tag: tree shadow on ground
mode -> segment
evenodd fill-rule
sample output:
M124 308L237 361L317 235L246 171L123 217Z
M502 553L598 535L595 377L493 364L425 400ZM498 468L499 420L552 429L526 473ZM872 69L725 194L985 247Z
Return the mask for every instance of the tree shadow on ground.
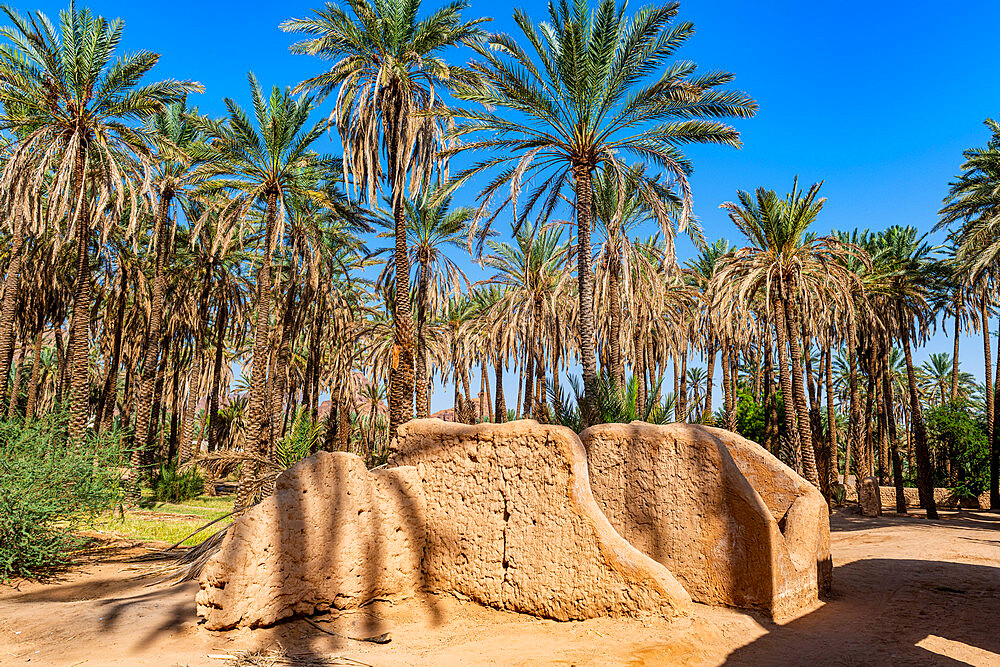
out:
M768 665L811 664L882 665L919 664L964 664L970 657L1000 662L1000 636L995 621L1000 617L1000 568L969 564L923 560L863 559L837 567L834 576L834 590L824 605L815 611L784 625L763 621L767 634L730 654L727 664Z
M912 509L906 514L885 511L881 517L863 517L856 506L847 506L834 511L831 517L831 529L836 532L863 530L896 526L913 527L920 524L930 527L944 526L957 529L1000 530L1000 510L943 510L939 508L940 521L927 520L924 510Z

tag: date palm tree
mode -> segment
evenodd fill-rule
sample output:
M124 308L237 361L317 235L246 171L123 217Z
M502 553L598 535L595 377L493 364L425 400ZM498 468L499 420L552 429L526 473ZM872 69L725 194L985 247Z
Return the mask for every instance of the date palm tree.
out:
M461 12L469 6L464 0L452 1L420 20L421 0L345 0L343 7L329 3L306 18L288 20L280 26L286 31L305 34L307 38L291 46L292 52L335 61L329 70L302 82L297 89L315 91L321 100L337 91L335 107L331 115L344 145L343 168L345 183L349 177L360 197L374 205L384 187L392 203L396 265L406 269L396 271L393 314L395 327L389 398L390 437L394 438L398 426L412 418L414 393L414 350L405 202L407 190L413 197L429 184L435 171L446 168L437 152L443 145L443 123L435 114L442 109L442 93L458 84L471 82L472 75L465 69L446 63L442 53L480 36L480 24L488 19L462 21Z
M268 398L268 375L274 283L273 267L276 247L287 216L287 203L291 200L319 196L316 186L334 167L334 163L313 153L309 148L323 133L325 122L309 123L309 116L313 108L313 97L292 98L290 90L274 87L266 98L254 75L248 74L253 110L253 121L233 99L226 99L227 115L224 120L201 121L217 156L200 167L204 179L200 194L209 195L225 191L231 196L218 213L218 218L240 226L261 208L260 261L256 277L256 313L251 360L252 371L247 416L247 447L260 458L266 458L271 450ZM249 498L249 484L255 475L246 465L236 503L241 511Z
M792 398L794 408L785 410L787 430L790 438L796 437L805 477L818 487L819 482L802 373L802 355L800 343L803 304L823 299L832 300L851 293L856 277L844 267L843 259L857 252L833 237L813 237L806 233L822 209L825 199L819 197L820 184L815 184L806 192L801 191L796 180L790 193L783 200L772 190L759 188L752 194L743 190L738 193L739 203L728 202L721 205L751 244L726 257L714 277L714 294L723 319L730 310L761 294L768 320L774 323L782 396Z
M510 190L500 204L513 208L515 219L522 222L535 211L545 219L564 197L563 190L571 184L575 200L579 297L579 334L585 402L594 399L598 378L594 342L595 327L591 241L593 225L593 174L602 164L621 179L629 167L621 160L633 157L665 171L678 184L685 209L676 221L683 230L691 200L687 178L692 166L680 147L692 143L716 143L740 147L739 132L716 119L753 116L757 104L744 93L720 89L731 82L734 75L719 70L698 75L694 62L669 60L695 31L691 22L674 22L679 9L676 2L645 8L627 17L624 3L602 0L592 12L587 3L561 0L549 4L549 21L536 26L524 11L516 11L513 18L531 50L525 50L512 35L494 34L474 49L481 59L470 66L481 75L481 83L460 86L455 94L462 100L481 103L486 109L453 109L451 116L461 120L451 136L477 135L475 139L445 151L446 156L462 151L490 151L491 155L458 174L456 185L491 170L499 172L480 193L483 211L497 194ZM648 183L639 188L661 224L671 230L675 222ZM526 181L534 183L522 202L518 194Z
M104 214L110 207L130 211L130 232L139 224L143 195L148 194L152 157L145 130L138 124L187 93L202 90L194 82L170 80L140 84L160 58L158 54L142 51L116 56L124 25L120 20L108 21L72 4L61 13L58 30L41 11L27 18L8 5L1 8L11 24L0 29L0 36L8 42L0 48L0 131L9 131L20 138L0 177L11 200L27 214L31 197L48 180L45 221L52 222L67 218L74 233L77 255L71 338L72 375L70 382L70 439L80 441L88 419L88 379L89 333L92 285L89 247L94 224L102 225L118 217Z
M416 201L405 200L408 265L416 267L416 366L416 418L429 417L429 403L428 399L429 381L427 327L434 314L447 298L460 292L462 282L471 292L471 284L465 273L457 263L444 253L447 248L464 248L467 228L473 210L467 207L451 208L451 197L438 198L433 189L428 189L416 196ZM387 284L394 278L396 263L394 248L386 248L383 252L392 253L378 280L382 284ZM395 220L389 219L378 222L387 229L385 236L395 236Z
M934 250L914 228L893 226L871 238L866 247L872 258L873 273L879 277L879 289L889 307L886 319L894 334L901 341L906 368L910 423L917 466L917 484L921 506L925 508L928 518L938 518L933 491L932 465L918 386L917 374L913 364L911 340L915 337L925 337L933 314L931 303L946 284L946 270L934 257Z
M561 239L560 230L553 228L531 228L524 226L514 236L514 243L490 242L491 253L486 257L485 265L495 271L489 282L501 289L502 295L493 306L493 318L519 330L526 354L524 417L531 416L537 419L544 417L545 389L540 387L536 392L536 383L544 384L546 369L544 361L544 336L558 308L559 300L565 298L569 273L563 270L571 247Z

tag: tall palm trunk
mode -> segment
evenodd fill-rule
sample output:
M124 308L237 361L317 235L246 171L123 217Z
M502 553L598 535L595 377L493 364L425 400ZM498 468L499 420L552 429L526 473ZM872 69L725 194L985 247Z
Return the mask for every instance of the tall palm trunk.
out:
M732 377L730 369L731 362L730 358L731 348L727 341L723 339L721 346L722 381L724 410L724 428L731 429L730 416L734 411L734 402L733 389L731 381Z
M634 353L633 368L633 377L634 381L637 385L636 398L636 414L641 415L645 414L645 410L648 402L647 393L644 346L644 341L641 330L637 318L633 318L633 349Z
M218 448L219 424L218 412L224 347L227 322L228 301L223 293L218 309L216 319L216 347L214 359L212 381L208 409L209 416L208 429L208 452L213 452ZM215 488L214 469L210 469L205 480L205 493L215 496Z
M611 374L615 387L620 388L624 387L624 366L621 339L622 317L621 290L621 260L614 251L609 261L609 271L608 304L610 312L609 322L610 330L609 334Z
M25 422L28 423L33 419L37 403L39 388L39 381L44 324L40 316L34 345L32 371L25 413Z
M796 412L794 405L792 382L789 367L786 338L787 332L785 312L783 303L778 303L775 311L774 324L776 335L776 344L778 349L779 373L779 379L783 401L786 432L786 436L795 456L794 466L801 472L801 458L799 440L799 433L796 422Z
M412 419L414 399L414 356L413 325L410 302L409 268L408 249L406 233L406 220L403 193L393 191L393 204L395 244L394 342L393 355L390 371L390 387L389 402L390 420L389 431L390 442L395 440L398 426Z
M899 454L897 440L898 435L895 420L893 387L888 370L888 358L886 357L885 371L882 376L882 391L884 397L890 455L895 492L896 512L900 514L907 514L903 482L901 458ZM891 339L887 335L884 346L888 350L891 346Z
M688 393L687 370L687 361L688 353L686 340L681 352L680 375L680 385L677 400L680 411L680 419L678 421L685 423L689 420L688 415Z
M493 360L494 358L495 386L495 423L505 423L507 416L503 390L502 379L503 370L502 365L503 360L498 351L494 351Z
M417 419L429 417L429 374L425 333L430 287L430 265L429 258L421 256L420 261L420 275L418 288L417 309L415 386L416 402L416 415Z
M124 285L124 278L122 278L119 288L119 302L115 317L111 359L96 417L96 425L99 431L103 431L110 427L117 402L118 377L121 360L121 350L126 300Z
M956 288L953 306L954 311L953 347L950 398L952 402L958 398L959 373L960 324L961 325L960 309L963 299L962 288Z
M850 463L853 456L857 467L861 446L861 407L858 389L857 326L854 311L850 310L848 314L849 319L848 323L849 395L848 445L845 457L845 486L850 472ZM860 484L860 479L856 479L856 484Z
M913 365L910 343L910 318L900 309L900 328L903 344L907 375L910 403L910 417L914 451L916 459L918 492L921 504L927 512L927 518L932 519L938 518L933 491L933 483L930 456Z
M198 400L201 394L200 382L204 360L204 340L208 324L209 312L209 299L214 267L214 261L210 261L207 267L203 288L199 302L199 323L194 342L194 352L189 375L189 384L183 423L181 429L181 440L179 450L180 462L186 462L192 455L194 425L197 419L196 412ZM200 442L195 452L200 452ZM199 439L205 438L203 432Z
M89 248L91 234L88 201L85 180L85 166L87 151L85 144L81 142L76 159L74 181L74 194L77 204L75 220L77 260L70 347L66 362L73 364L70 379L70 420L68 432L69 439L77 448L81 445L88 418L89 375L88 371L89 327L92 287L91 289Z
M706 388L705 393L705 404L700 421L706 423L710 422L712 415L712 399L714 380L716 353L716 342L715 337L710 328L707 335L708 342L707 361Z
M10 371L9 361L13 349L15 336L14 325L16 305L20 287L23 247L25 228L25 220L22 214L16 212L10 258L0 314L0 402L6 396L7 382Z
M798 426L801 450L803 472L806 479L818 488L819 484L809 414L803 382L801 355L798 338L798 332L800 328L799 313L795 293L788 295L784 302L787 317L789 350L791 358L792 384L794 395L794 403L798 418Z
M10 398L8 403L7 416L8 421L15 416L18 401L25 353L25 346L23 342L19 349L17 362L14 371L14 376L10 392Z
M295 322L295 300L298 282L298 264L293 256L288 278L281 323L278 338L278 347L274 360L274 370L273 378L270 383L271 423L271 436L270 440L272 449L283 435L284 423L277 417L283 413L283 405L288 382L288 374L291 356L290 341Z
M992 401L986 401L993 404L993 421L990 450L990 501L991 509L1000 509L1000 391L994 391ZM998 385L1000 382L1000 337L998 337L997 346L997 358L998 368L996 376Z
M593 214L593 199L591 165L574 165L572 169L575 185L578 247L577 252L578 263L580 352L584 387L584 404L582 412L584 425L595 423L598 382L594 342L595 321L594 311L591 241Z
M547 418L545 391L545 379L546 375L544 359L543 312L543 305L541 297L536 297L534 304L534 354L535 384L535 397L533 413L534 419L544 423Z
M269 451L269 425L267 405L267 381L268 359L270 355L270 320L273 283L272 268L277 232L277 191L271 190L266 195L264 255L257 273L257 289L256 320L252 356L252 370L248 411L248 436L246 442L249 452L263 458ZM234 509L235 514L240 514L249 506L251 481L256 475L255 466L243 465L241 472Z
M994 395L994 390L992 376L992 369L989 326L989 315L987 305L987 297L984 292L980 301L983 336L985 368L985 373L986 419L987 429L988 435L992 441L994 414L994 400L991 400Z
M765 380L764 384L765 418L765 447L776 456L779 452L780 429L777 398L777 393L774 388L773 349L769 333L765 329L763 337L764 341L763 362Z
M832 336L828 331L826 341L826 348L824 362L827 410L827 436L829 445L827 470L828 476L828 487L837 482L839 462L838 457L838 441L836 415L834 401L832 365Z
M164 269L167 257L168 233L167 217L172 193L165 189L160 191L158 211L154 225L154 245L155 265L150 306L149 325L144 348L135 425L135 437L141 444L151 427L151 416L156 379L157 363L161 349L161 338L166 280ZM132 459L133 473L133 481L137 483L142 449L141 445L134 448ZM130 491L133 500L137 501L139 490L136 485Z

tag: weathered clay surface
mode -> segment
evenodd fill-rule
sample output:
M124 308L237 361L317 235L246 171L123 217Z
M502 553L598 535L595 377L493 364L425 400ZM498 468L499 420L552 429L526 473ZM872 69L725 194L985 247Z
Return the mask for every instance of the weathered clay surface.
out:
M861 480L860 495L860 507L863 515L867 517L876 517L882 515L882 508L877 478L872 477L866 477Z
M783 543L777 551L773 614L778 619L795 615L815 605L818 596L829 593L832 583L833 566L830 554L829 508L820 491L759 445L735 433L720 428L704 427L726 446L740 470L762 499L780 528Z
M589 486L586 455L580 439L567 428L541 425L529 420L497 425L464 426L432 419L412 421L400 428L399 448L391 463L416 467L428 502L424 567L428 586L435 590L454 592L491 606L561 620L607 616L656 614L669 617L687 613L692 599L665 567L649 558L616 533L595 502Z
M360 458L352 454L320 452L296 464L278 478L275 493L238 519L229 530L218 553L207 564L201 576L201 589L196 598L198 614L206 619L207 629L268 625L294 614L308 614L320 609L355 607L374 598L401 598L421 590L420 559L424 544L426 503L415 468L368 471Z
M817 541L829 546L828 523L817 525L822 497L799 485L808 484L755 444L719 435L729 433L694 425L658 426L636 423L594 426L580 435L588 450L592 488L597 501L615 528L634 545L669 568L696 601L764 609L780 620L816 606L819 586L817 579ZM812 550L805 558L800 552Z

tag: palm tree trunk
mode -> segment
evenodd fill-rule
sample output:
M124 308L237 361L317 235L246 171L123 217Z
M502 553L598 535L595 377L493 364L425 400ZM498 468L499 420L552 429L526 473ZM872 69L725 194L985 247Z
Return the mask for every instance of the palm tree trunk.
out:
M903 483L902 466L897 443L897 432L895 419L893 389L888 372L885 372L882 377L882 388L885 404L889 445L889 452L891 460L893 479L895 490L896 513L901 514L907 513ZM886 349L890 348L889 343L891 339L886 340ZM886 356L886 370L888 366Z
M849 393L850 413L848 427L848 446L845 458L845 486L850 473L849 465L853 456L856 468L859 460L861 445L861 407L858 389L857 326L853 309L848 312L849 317L848 328L849 385ZM855 481L856 485L860 483L860 478L856 477Z
M200 383L204 358L204 345L209 315L209 299L214 267L214 261L210 261L206 269L204 284L199 303L199 323L194 342L194 352L189 375L189 388L181 431L180 456L180 463L187 461L192 455L194 426L196 419L197 403L201 393ZM200 442L194 453L200 452Z
M33 355L33 363L28 396L25 414L25 423L30 422L34 416L38 398L40 367L44 325L40 318L39 326L36 334Z
M493 422L492 407L492 401L490 385L487 368L487 358L484 356L481 360L481 384L479 400L481 414L484 421Z
M164 269L167 257L168 233L167 217L172 193L165 189L160 192L159 205L153 231L154 237L155 268L150 305L149 323L144 350L136 411L135 436L138 442L142 443L150 430L157 370L157 362L161 349L161 338L166 280ZM134 470L131 481L138 482L142 448L140 444L133 450L132 463ZM138 501L139 487L134 485L129 491L132 501Z
M792 384L796 409L798 413L798 425L804 477L819 489L819 484L807 402L803 382L801 363L801 355L798 342L798 333L800 326L797 300L795 294L790 294L785 301L785 305L789 336L789 350L791 358Z
M534 304L534 354L535 384L535 397L533 409L534 420L544 423L547 416L545 396L545 376L543 322L543 316L542 299L537 297Z
M837 427L834 399L832 367L832 336L828 331L826 341L826 347L824 363L826 390L827 416L828 462L827 466L828 480L828 488L838 481L838 471L839 465Z
M504 398L502 379L503 370L502 365L503 360L498 351L494 351L494 358L495 386L495 423L506 423L507 413Z
M77 449L81 445L88 418L89 375L88 370L89 334L89 319L91 304L91 289L89 247L90 241L90 219L85 179L86 147L81 142L76 159L74 181L74 197L78 205L74 222L76 229L77 263L70 347L67 362L72 364L72 373L70 379L70 418L68 437Z
M298 263L293 257L287 282L285 303L282 312L282 320L279 335L279 343L274 365L275 371L270 389L272 423L271 421L271 442L273 447L283 435L284 424L277 417L283 413L283 407L288 381L288 377L291 353L290 346L290 340L295 322L295 299L298 282Z
M19 349L17 362L14 371L14 376L10 393L10 398L7 413L7 419L9 420L15 417L20 388L20 383L22 375L24 358L26 349L23 342Z
M594 423L598 382L594 342L595 321L594 310L591 240L593 213L593 197L590 165L574 165L572 169L575 185L578 238L577 256L578 262L580 351L584 389L584 403L581 412L585 426Z
M858 458L859 474L860 478L874 476L873 464L874 437L872 428L875 386L874 355L869 347L866 356L868 375L864 417L864 443L863 456Z
M621 290L621 263L619 257L611 257L609 263L609 271L608 304L610 311L610 329L609 336L611 373L615 387L621 389L624 385L624 366L621 339L622 317Z
M106 379L98 409L96 423L99 432L108 429L112 422L117 401L118 377L121 360L121 348L126 301L124 289L124 278L120 285L119 302L115 318L112 348L112 356L109 371Z
M429 259L421 256L420 265L420 276L418 288L416 338L416 364L415 371L416 417L420 419L429 417L429 372L427 358L427 347L425 337L425 333L430 287L430 270Z
M398 426L413 419L414 393L414 349L413 322L410 303L409 264L406 230L406 219L402 186L396 186L392 194L393 204L395 243L395 286L393 318L394 322L394 343L392 364L390 370L390 387L389 402L390 420L389 431L390 442L395 440ZM390 167L390 181L393 181L391 173L395 167Z
M270 319L273 284L272 266L277 234L277 191L269 191L266 198L264 252L257 274L257 287L256 320L252 356L252 371L248 409L246 446L250 453L263 457L270 451L269 440L270 432L267 405L267 381L268 359L270 355ZM238 515L247 509L250 496L250 482L256 475L255 466L243 465L233 512Z
M776 456L780 450L780 429L777 398L777 393L774 388L773 349L769 332L765 328L763 339L764 343L763 362L765 380L764 384L765 416L765 448Z
M993 421L990 450L990 501L991 509L1000 509L1000 391L994 391L992 401L986 401L993 404ZM997 384L1000 384L1000 337L998 337L997 346L997 357L998 369L996 374Z
M13 349L15 336L14 326L15 320L15 313L20 286L25 223L24 215L15 212L15 221L10 258L0 314L0 402L5 397L7 388L7 382L10 371L9 361Z
M779 302L775 311L774 325L776 333L776 342L778 350L779 370L779 377L784 407L786 435L794 453L795 459L792 464L801 471L800 437L796 422L797 413L795 407L792 383L789 367L786 342L787 332L785 311L784 304Z
M985 293L981 297L980 303L983 334L985 369L986 421L987 427L987 432L992 443L992 439L994 416L994 390L992 376L992 369L991 352L989 334L989 315L987 305L987 297Z
M688 353L686 340L685 345L681 352L680 383L678 398L678 404L680 408L680 418L678 421L685 423L689 420L688 407L687 359Z
M633 377L634 381L637 385L636 398L636 415L643 415L648 401L647 394L645 363L644 342L640 327L637 321L634 320L633 329L633 352L634 356L633 365Z
M918 492L921 504L926 510L928 519L938 519L933 490L933 484L931 464L927 439L912 360L910 344L910 318L903 313L901 308L899 313L901 324L900 328L907 371L908 386L910 397L910 410L914 452L916 459Z
M715 337L710 328L707 334L708 341L705 404L700 421L706 423L710 422L712 415L712 399L714 380L716 353L716 344Z
M963 298L962 288L958 287L955 292L954 305L953 353L952 360L951 387L950 395L951 401L955 401L958 397L959 375L959 367L960 327L961 323L960 310Z
M535 374L534 370L535 354L535 325L534 318L532 318L531 332L530 337L526 343L524 352L525 360L523 399L521 413L524 418L531 418L533 414L534 392L534 378Z
M724 409L724 428L730 429L730 416L733 412L733 406L734 402L733 389L731 385L730 356L730 347L727 341L723 340L721 344L721 358L723 389Z
M208 410L208 452L214 452L218 449L219 423L218 409L226 328L228 301L222 293L216 317L216 347L214 359L212 381ZM206 473L204 492L210 495L215 495L215 476L213 467Z

